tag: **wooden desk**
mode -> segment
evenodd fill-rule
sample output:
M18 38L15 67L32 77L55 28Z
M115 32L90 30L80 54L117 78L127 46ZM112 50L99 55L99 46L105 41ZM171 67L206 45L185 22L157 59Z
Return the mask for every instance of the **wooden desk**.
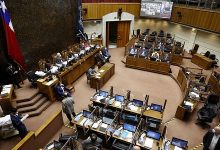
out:
M177 80L182 91L183 92L185 92L186 88L187 90L187 86L188 82L187 84L187 79L185 75L182 70L179 70L178 77L177 75Z
M52 101L55 101L56 99L56 95L54 87L58 82L58 79L56 78L52 78L54 79L48 82L47 79L48 78L43 78L45 79L39 79L38 78L37 83L39 90L39 92L46 94L48 98Z
M88 70L91 66L95 65L95 60L94 56L98 53L100 49L95 49L95 50L86 55L75 63L70 66L69 66L63 71L58 74L60 75L58 75L60 79L64 85L69 85L73 83L75 81Z
M154 139L152 139L153 141L153 145L151 149L154 150L158 150L159 147L162 148L163 140L161 137L160 141L158 141ZM149 148L145 146L146 135L144 138L144 142L143 143L139 143L139 139L136 143L137 145L143 148L147 149Z
M102 45L102 38L94 38L96 39L91 39L91 44L93 44L96 45L94 44L101 45Z
M187 114L192 114L196 107L197 107L198 103L198 101L190 99L188 100L186 101L188 101L194 104L193 105L193 106L191 110L187 109L183 106L183 101L182 104L179 105L176 111L175 116L177 118L183 120L186 116L187 118Z
M170 70L170 64L168 63L156 61L151 61L147 59L135 57L133 56L127 56L126 59L126 67L128 67L144 70L158 73L163 74L164 74L168 75Z
M180 55L176 54L172 54L171 59L171 64L180 65L182 64L183 57L180 53Z
M191 60L191 62L192 62L202 68L207 70L210 69L213 63L213 60L210 59L200 54L194 54Z
M0 97L0 106L1 106L4 113L5 114L9 114L11 111L13 107L12 100L15 96L14 89L13 85L11 84L9 85L4 85L2 90L1 93L2 94L4 94L4 96Z
M94 105L103 106L108 106L114 109L114 110L118 110L116 109L121 110L122 109L121 106L116 106L116 103L115 102L111 105L103 103L100 103L102 102L95 100L97 99L91 99L91 101L92 101ZM131 113L137 115L141 115L142 113L142 109L143 111L142 107L137 107L137 111L133 110L130 109L126 107L124 110L126 112Z
M148 117L154 118L159 120L162 121L163 115L163 113L161 112L149 109L150 110L145 110L143 114L143 116Z
M216 70L213 72L212 73L208 81L208 84L211 85L211 90L215 93L219 95L220 95L220 70ZM216 76L214 74L215 72Z
M92 77L90 81L90 86L91 88L95 88L96 89L98 85L98 89L99 89L114 75L115 69L115 64L111 63L107 63L101 67L98 71L98 73L101 75L97 75L96 73L95 77Z

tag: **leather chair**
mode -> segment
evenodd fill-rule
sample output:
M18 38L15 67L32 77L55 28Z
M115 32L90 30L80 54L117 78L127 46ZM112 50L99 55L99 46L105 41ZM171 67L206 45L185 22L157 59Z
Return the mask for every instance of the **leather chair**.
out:
M210 127L211 126L206 123L211 123L213 119L214 118L216 117L219 111L219 95L214 94L210 94L208 97L206 102L202 108L197 112L197 116L198 116L196 124L201 124L204 128L206 125L209 129Z
M28 79L30 83L31 81L31 87L37 88L37 80L40 78L36 75L35 74L35 73L32 69L30 72L29 70L26 74L26 75Z
M119 140L115 139L112 145L112 149L115 150L132 150L132 144L127 143Z

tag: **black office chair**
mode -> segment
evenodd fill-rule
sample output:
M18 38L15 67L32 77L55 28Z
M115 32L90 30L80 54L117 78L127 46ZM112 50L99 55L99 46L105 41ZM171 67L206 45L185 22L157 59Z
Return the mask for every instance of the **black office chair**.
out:
M32 69L31 71L27 72L26 75L29 81L30 83L31 81L31 87L36 88L37 88L37 81L39 78Z
M202 125L205 129L206 125L209 129L210 127L211 126L206 123L211 123L213 119L214 118L216 117L219 111L219 95L214 94L210 94L207 99L207 101L201 109L197 112L197 116L198 116L196 124L199 124Z
M117 150L132 150L132 144L129 144L125 142L115 139L112 145L112 148L110 149Z

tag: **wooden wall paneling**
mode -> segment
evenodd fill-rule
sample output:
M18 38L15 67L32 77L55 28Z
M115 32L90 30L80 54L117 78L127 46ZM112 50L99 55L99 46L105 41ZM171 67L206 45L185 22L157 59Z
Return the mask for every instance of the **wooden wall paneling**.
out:
M216 32L220 32L220 27L218 22L219 22L220 17L220 13L215 11L209 10L200 9L194 8L190 8L178 6L174 6L171 18L171 21L184 24L202 29ZM178 12L181 13L182 17L178 17Z
M84 17L85 20L96 19L102 19L102 15L103 16L109 13L116 12L117 12L119 8L123 8L122 9L123 12L127 12L132 14L136 16L134 17L139 17L140 13L140 4L138 3L84 3L83 2L82 7L87 9L87 13Z
M87 10L87 14L85 15L84 16L85 21L87 19L101 19L99 18L98 17L98 10L97 12L98 8L98 6L95 2L94 4L90 3L83 3L82 6L82 8L86 8Z
M212 19L210 24L210 28L211 30L218 31L219 33L220 29L219 21L220 19L220 14L218 13L214 13L211 19Z
M140 15L140 4L139 3L136 3L132 4L127 4L126 7L126 12L130 13L134 15L136 16L134 17L139 17Z

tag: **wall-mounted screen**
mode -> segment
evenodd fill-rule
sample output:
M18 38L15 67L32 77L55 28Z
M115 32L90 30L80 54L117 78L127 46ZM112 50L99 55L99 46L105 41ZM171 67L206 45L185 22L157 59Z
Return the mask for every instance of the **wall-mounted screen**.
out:
M158 0L141 0L141 4L140 15L142 17L150 17L157 18L170 19L173 5L173 2Z

